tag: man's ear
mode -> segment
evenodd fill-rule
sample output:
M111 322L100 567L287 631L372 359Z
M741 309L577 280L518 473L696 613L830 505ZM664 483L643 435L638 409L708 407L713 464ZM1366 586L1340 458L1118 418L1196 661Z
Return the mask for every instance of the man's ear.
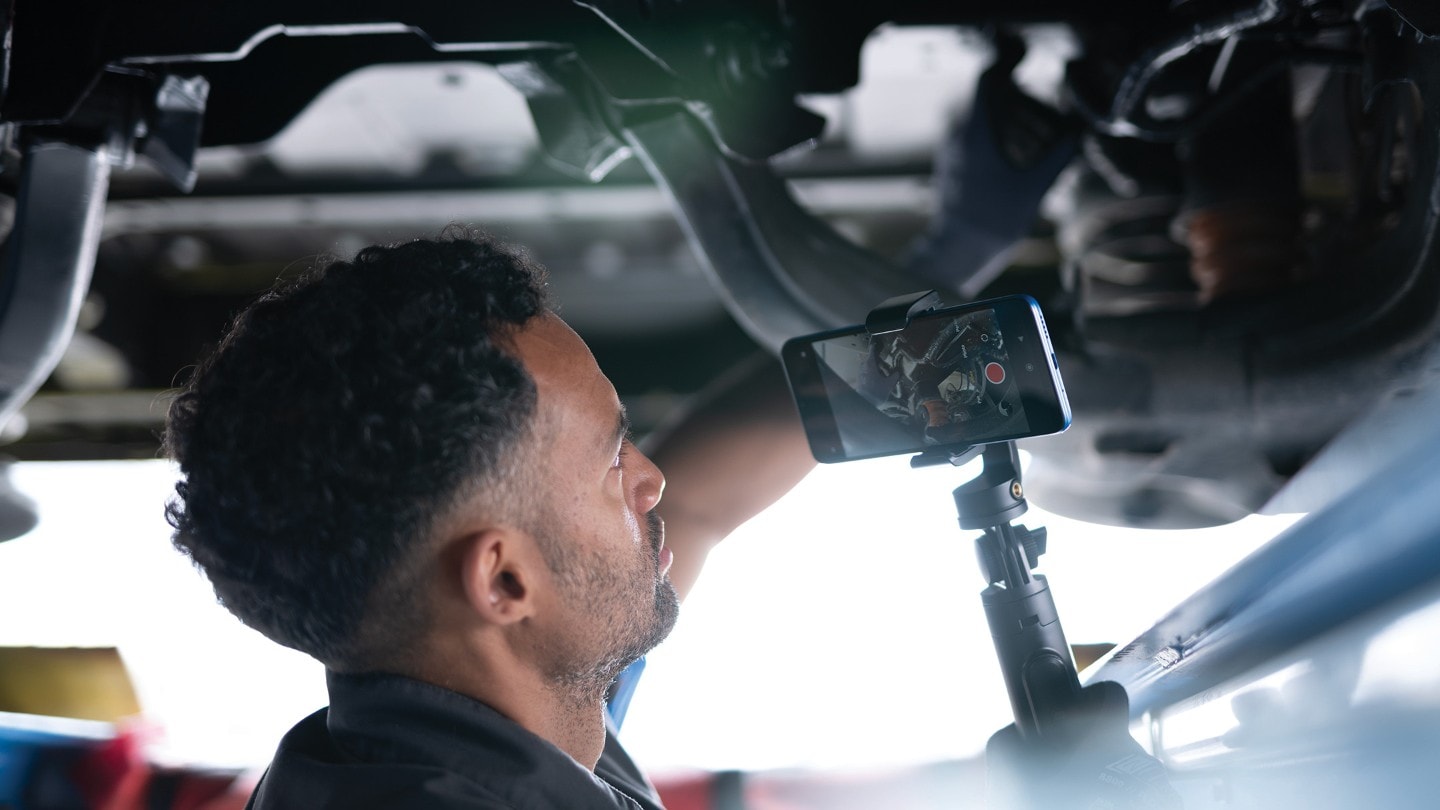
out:
M537 563L533 550L533 541L522 533L506 528L490 528L467 537L461 572L463 590L471 609L493 624L500 625L514 624L532 615L536 609Z

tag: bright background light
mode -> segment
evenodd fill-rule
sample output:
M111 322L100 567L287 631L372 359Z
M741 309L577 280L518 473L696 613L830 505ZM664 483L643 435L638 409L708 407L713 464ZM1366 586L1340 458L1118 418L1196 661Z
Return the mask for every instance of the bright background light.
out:
M1012 719L978 595L983 586L974 552L975 533L959 530L951 491L979 472L979 465L911 470L903 457L820 467L775 507L745 525L712 554L671 638L652 654L623 733L628 749L654 772L695 766L742 769L883 767L979 754L989 734ZM1298 516L1254 517L1227 527L1178 532L1118 529L1068 520L1033 508L1020 522L1049 529L1048 551L1038 569L1048 577L1070 643L1128 643L1179 602L1295 521Z
M950 491L976 469L910 469L901 458L820 468L770 511L746 525L714 552L671 640L654 652L623 734L635 757L652 770L879 767L967 756L979 751L989 733L1010 719L978 597L980 581L970 533L957 529ZM177 477L171 463L155 462L18 463L12 472L17 487L40 502L41 524L33 533L0 546L0 645L119 647L148 716L166 731L154 754L162 760L242 767L263 765L288 726L326 702L320 666L247 630L216 604L207 583L171 545L162 510ZM1113 529L1068 521L1033 509L1022 522L1050 528L1049 552L1043 560L1070 642L1127 642L1178 602L1292 522L1294 517L1256 518L1213 530L1163 533Z
M322 668L306 656L276 645L238 622L216 602L208 583L170 543L163 510L179 475L170 462L17 463L11 470L16 487L40 503L40 525L28 535L0 545L0 645L119 647L148 721L154 721L164 734L153 753L161 761L240 767L265 764L288 726L327 703Z

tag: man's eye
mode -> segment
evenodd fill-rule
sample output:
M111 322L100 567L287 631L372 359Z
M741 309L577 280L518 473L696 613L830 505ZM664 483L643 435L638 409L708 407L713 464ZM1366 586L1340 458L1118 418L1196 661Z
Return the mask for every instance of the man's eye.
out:
M621 444L619 449L612 464L612 468L620 468L627 455L628 442Z

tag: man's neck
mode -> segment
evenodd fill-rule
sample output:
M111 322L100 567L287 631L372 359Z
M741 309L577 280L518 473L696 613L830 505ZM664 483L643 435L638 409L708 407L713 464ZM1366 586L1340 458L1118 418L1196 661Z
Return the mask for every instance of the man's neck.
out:
M527 729L546 739L568 754L584 767L593 771L604 749L606 733L602 703L595 701L578 701L568 696L552 694L553 699L548 707L549 711L541 717L538 712L533 723L521 722Z
M549 684L532 672L498 671L505 668L441 665L417 670L412 676L476 699L562 750L585 768L593 770L603 751L606 733L603 699L580 697L561 687Z

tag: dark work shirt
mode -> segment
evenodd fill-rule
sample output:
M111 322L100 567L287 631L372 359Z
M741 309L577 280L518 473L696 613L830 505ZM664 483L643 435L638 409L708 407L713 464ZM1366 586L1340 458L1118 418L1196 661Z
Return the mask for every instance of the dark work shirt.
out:
M476 700L433 685L394 675L345 675L327 674L331 705L302 720L282 739L273 762L248 805L249 810L298 810L392 808L423 810L609 810L662 810L651 786L610 733L594 774L553 745Z

